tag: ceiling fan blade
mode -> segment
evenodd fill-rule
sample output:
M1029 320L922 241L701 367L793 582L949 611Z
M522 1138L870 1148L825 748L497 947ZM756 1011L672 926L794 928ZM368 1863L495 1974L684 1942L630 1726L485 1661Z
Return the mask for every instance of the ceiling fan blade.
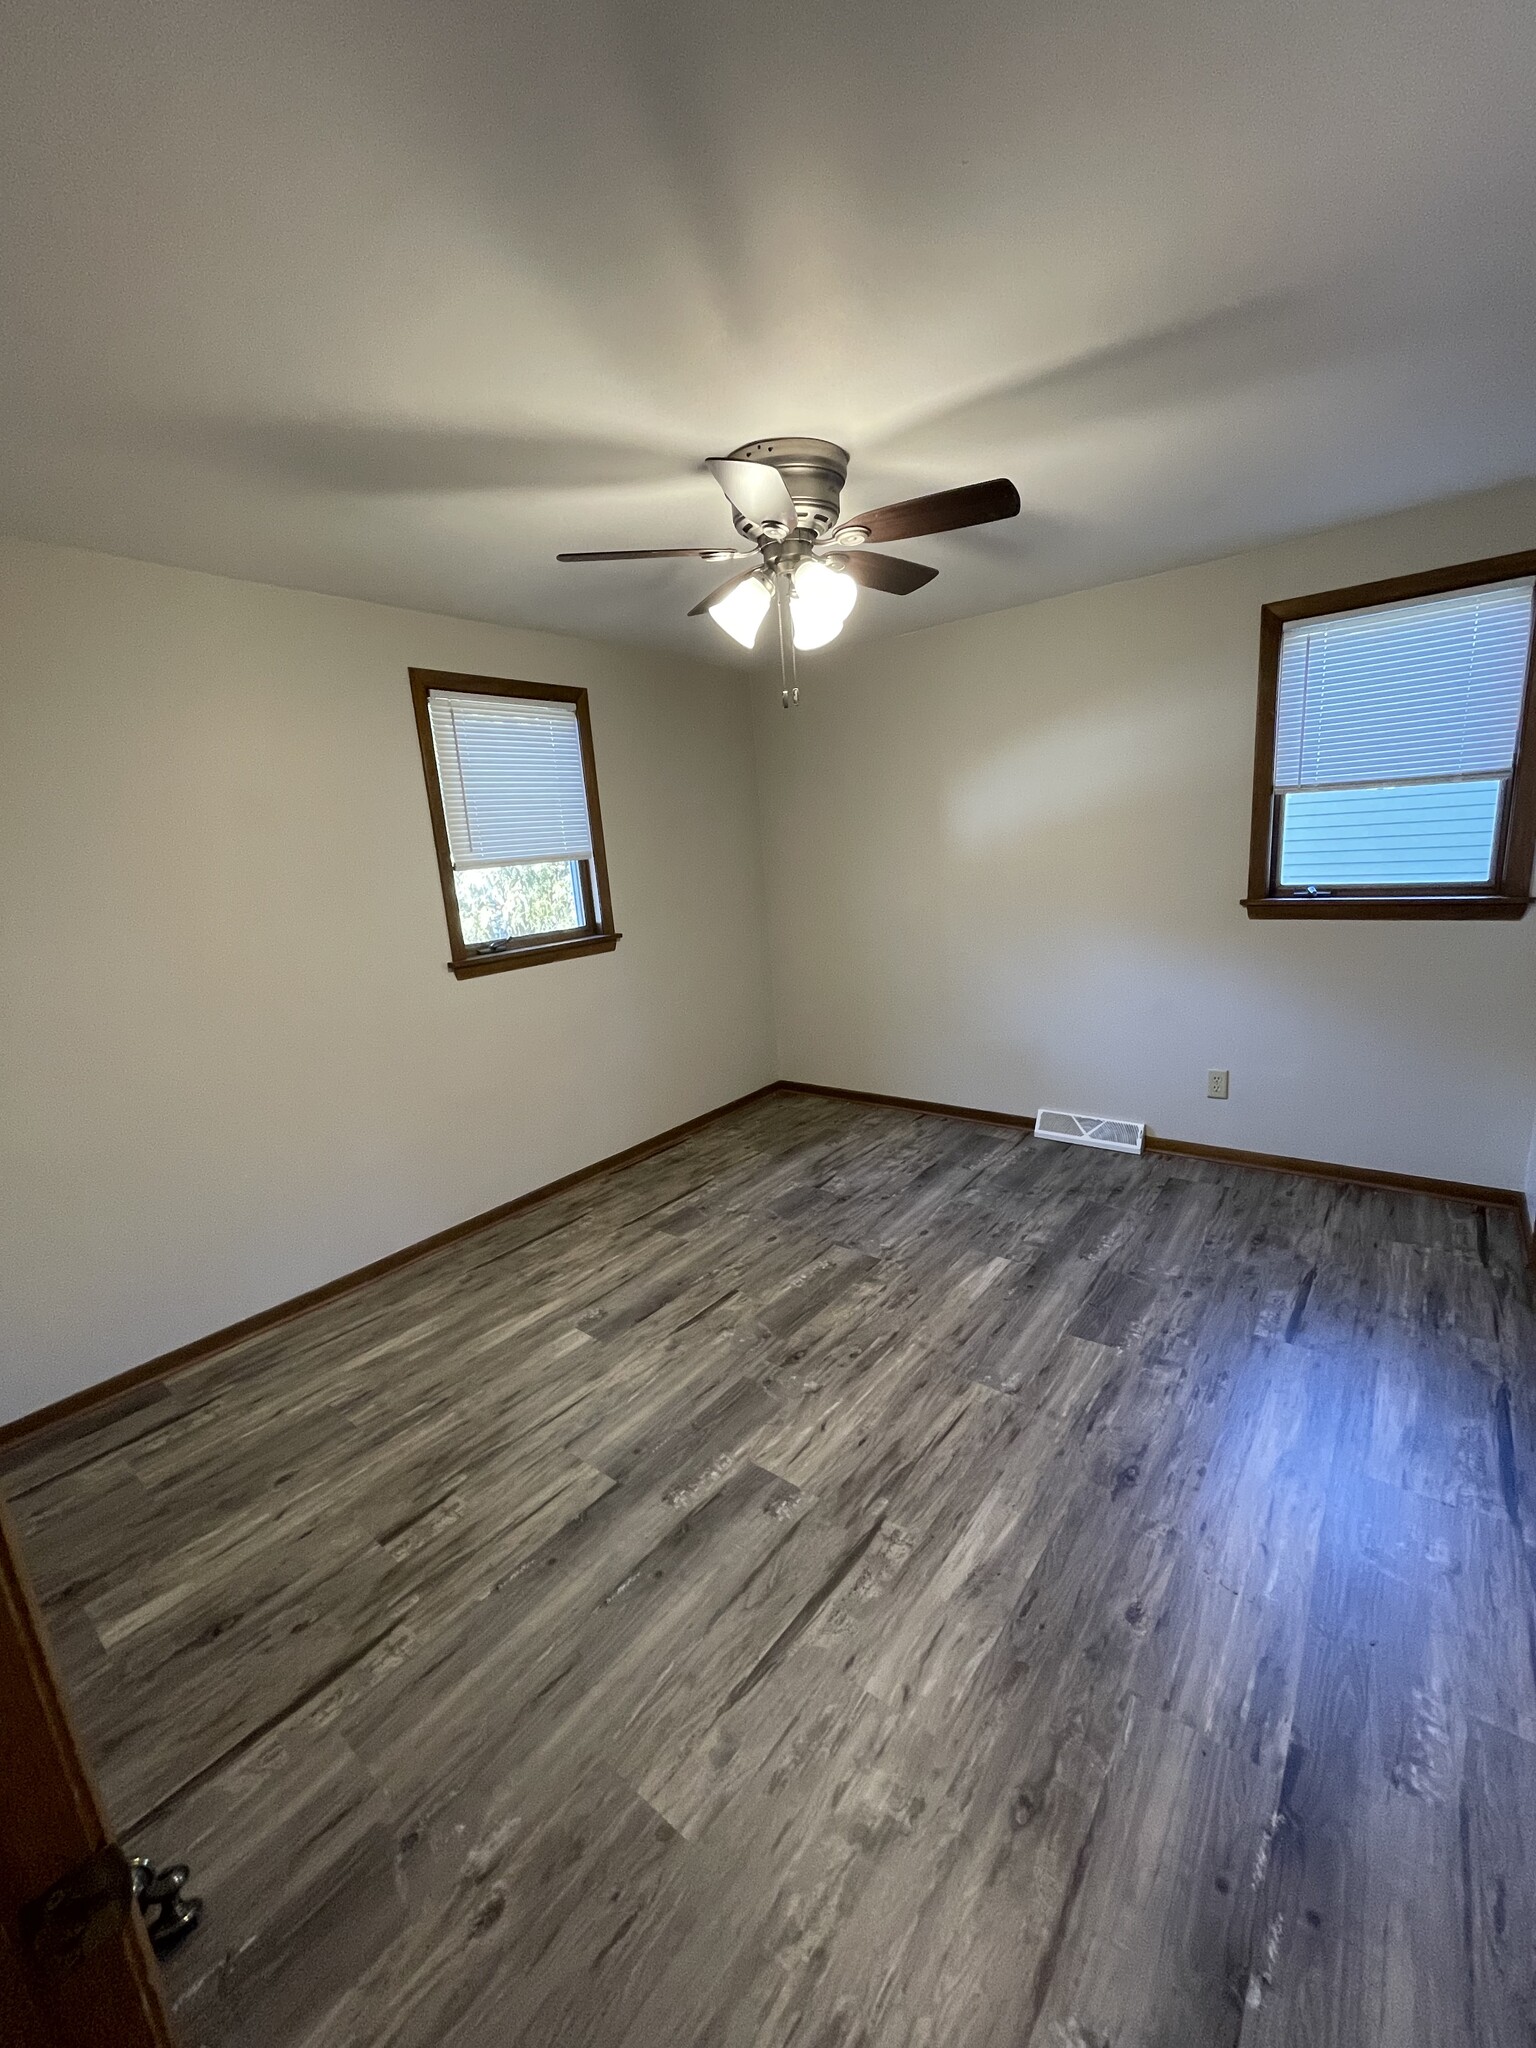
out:
M691 618L702 615L707 611L731 590L759 572L755 568L740 572L727 580L689 610L687 616Z
M866 551L861 548L856 550L829 552L823 558L847 573L862 586L897 595L911 594L935 578L939 571L929 566L890 556Z
M701 548L682 547L674 548L569 552L557 554L556 560L560 562L580 562L685 558L709 560L744 559L749 551L726 548Z
M840 521L833 540L855 528L863 530L869 540L878 543L897 541L983 524L1015 516L1021 511L1021 501L1015 485L1007 478L999 478L888 505Z
M760 529L770 524L781 526L786 533L794 531L799 519L794 502L778 470L765 463L726 458L709 458L706 465L737 512L753 526Z

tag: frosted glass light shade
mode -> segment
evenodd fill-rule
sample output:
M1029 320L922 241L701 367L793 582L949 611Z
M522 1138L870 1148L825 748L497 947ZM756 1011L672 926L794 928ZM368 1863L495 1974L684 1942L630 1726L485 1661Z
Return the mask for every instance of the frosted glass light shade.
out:
M771 600L771 593L764 578L754 575L735 585L709 608L710 615L720 627L745 648L752 649Z
M814 558L802 561L795 572L790 594L790 606L795 649L805 651L826 645L839 634L856 601L859 589L852 577Z

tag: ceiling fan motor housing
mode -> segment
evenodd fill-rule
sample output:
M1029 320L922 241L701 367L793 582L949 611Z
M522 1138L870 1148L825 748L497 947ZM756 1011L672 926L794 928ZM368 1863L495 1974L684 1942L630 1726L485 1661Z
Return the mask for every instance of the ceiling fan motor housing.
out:
M814 438L782 436L752 441L733 450L729 459L763 464L778 470L795 504L800 528L808 527L819 537L835 526L849 463L848 452L835 444ZM737 531L753 541L758 537L738 511L733 517Z

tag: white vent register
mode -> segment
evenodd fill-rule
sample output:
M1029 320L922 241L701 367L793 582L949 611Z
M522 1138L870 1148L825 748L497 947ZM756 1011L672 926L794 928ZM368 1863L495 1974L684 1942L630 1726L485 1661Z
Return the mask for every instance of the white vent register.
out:
M1145 1123L1042 1107L1035 1118L1034 1135L1043 1138L1136 1154L1143 1152Z

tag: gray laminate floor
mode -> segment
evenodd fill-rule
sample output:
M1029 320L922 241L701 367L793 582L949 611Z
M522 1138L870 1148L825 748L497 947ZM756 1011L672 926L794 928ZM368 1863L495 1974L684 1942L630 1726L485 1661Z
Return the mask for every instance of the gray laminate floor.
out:
M499 2048L512 2042L606 2048L1153 2048L1529 2048L1536 2035L1536 1328L1509 1214L1190 1160L1104 1156L961 1121L780 1095L291 1323L14 1458L7 1483L110 1804L133 1847L191 1860L208 1919L169 1973L188 2048Z

